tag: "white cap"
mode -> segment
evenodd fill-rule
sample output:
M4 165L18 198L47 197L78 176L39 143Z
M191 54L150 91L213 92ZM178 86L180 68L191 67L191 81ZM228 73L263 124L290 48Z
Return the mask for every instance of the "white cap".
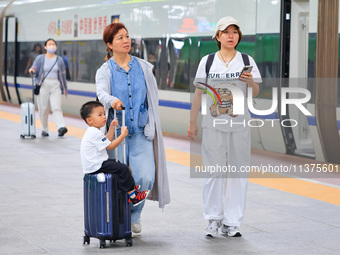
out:
M227 16L229 17L224 17L220 19L217 23L214 36L211 38L215 38L216 33L219 31L224 31L228 26L233 25L237 25L235 26L240 27L238 21L232 17L231 17Z

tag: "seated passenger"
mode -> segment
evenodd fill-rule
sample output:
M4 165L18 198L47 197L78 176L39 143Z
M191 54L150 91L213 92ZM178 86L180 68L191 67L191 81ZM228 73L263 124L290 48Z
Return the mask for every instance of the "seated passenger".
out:
M106 149L112 150L119 146L119 145L128 134L127 127L121 127L121 134L113 141L115 126L119 125L117 120L113 120L110 124L109 129L105 137L100 128L106 125L106 119L104 107L100 102L95 101L91 101L84 104L81 108L80 112L81 116L89 126L86 131L82 139L80 151L82 167L85 174L108 173L116 174L119 188L128 193L131 203L135 206L143 202L147 197L150 191L149 190L139 191L139 186L135 186L135 182L127 165L117 162L113 159L109 159Z

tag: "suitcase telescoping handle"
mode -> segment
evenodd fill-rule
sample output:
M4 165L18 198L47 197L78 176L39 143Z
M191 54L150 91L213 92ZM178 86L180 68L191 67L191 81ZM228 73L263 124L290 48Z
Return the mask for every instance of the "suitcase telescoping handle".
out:
M125 137L122 143L123 145L123 163L126 164L126 151L125 147L126 147L125 141ZM125 106L121 105L122 111L122 127L125 127ZM118 160L118 147L116 147L115 150L115 158L117 162ZM116 119L116 111L118 111L114 109L114 119ZM115 138L117 138L117 127L115 130Z
M34 105L34 73L31 74L32 80L32 102Z

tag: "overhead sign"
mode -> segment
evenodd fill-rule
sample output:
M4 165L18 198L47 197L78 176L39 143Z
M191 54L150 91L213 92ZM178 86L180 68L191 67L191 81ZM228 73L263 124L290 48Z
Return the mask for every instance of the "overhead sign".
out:
M51 20L48 24L47 33L52 36L65 36L70 35L74 37L85 37L89 35L95 35L102 34L105 28L108 24L108 16L78 16L78 14L74 14L74 19L62 19L58 18L57 20Z

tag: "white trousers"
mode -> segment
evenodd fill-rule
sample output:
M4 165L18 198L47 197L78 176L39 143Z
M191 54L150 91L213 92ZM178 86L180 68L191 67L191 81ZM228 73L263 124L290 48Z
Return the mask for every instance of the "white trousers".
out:
M208 220L219 220L224 224L230 226L240 226L243 219L245 209L248 180L249 173L240 172L241 167L250 165L251 142L250 129L238 132L224 132L214 129L203 129L202 148L202 160L204 167L215 166L225 166L225 169L231 169L229 172L222 174L215 173L213 177L206 178L203 190L204 214L204 218ZM238 172L231 172L236 169Z
M57 130L62 127L65 127L65 124L61 107L61 93L60 84L57 79L45 79L40 89L40 92L37 98L39 114L42 126L42 131L48 132L48 125L49 105L51 108L52 113L57 129Z

